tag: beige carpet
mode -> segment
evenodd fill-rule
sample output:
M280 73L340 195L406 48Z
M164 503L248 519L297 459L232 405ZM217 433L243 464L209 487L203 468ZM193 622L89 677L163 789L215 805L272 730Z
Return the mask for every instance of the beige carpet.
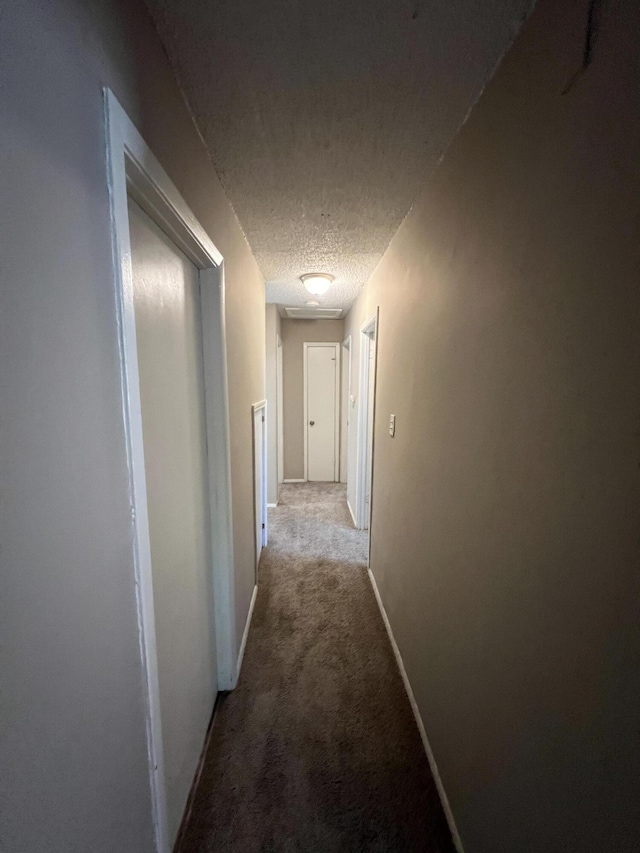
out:
M302 484L282 486L280 505L270 512L269 544L260 564L259 591L238 688L220 700L203 771L179 848L180 853L296 851L421 851L449 853L454 850L421 742L366 571L367 537L353 528L345 500L345 487L338 484Z

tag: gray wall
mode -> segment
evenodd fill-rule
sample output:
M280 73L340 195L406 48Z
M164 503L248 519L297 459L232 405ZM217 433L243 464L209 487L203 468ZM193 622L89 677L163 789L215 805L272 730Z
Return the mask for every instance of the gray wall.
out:
M250 403L264 396L264 283L193 125L142 2L97 0L89 4L65 0L25 0L3 6L0 33L0 147L2 215L0 234L0 393L3 405L0 438L0 572L0 692L3 698L0 731L0 845L8 851L93 853L152 850L152 829L132 557L132 534L122 413L101 86L108 83L225 257L226 270L238 627L242 637L254 576L251 434Z
M371 563L468 853L599 853L637 850L640 833L640 756L639 752L640 684L639 460L640 380L640 122L639 79L640 7L635 0L616 0L604 5L591 66L566 88L582 61L588 2L542 0L394 239L346 324L354 337L364 317L380 304L378 393ZM390 412L398 415L395 439L386 432Z
M284 479L302 479L304 475L304 408L303 391L304 387L303 364L303 342L342 342L344 333L344 320L298 320L282 319L283 360L283 377L284 393L283 397L284 474Z
M278 496L277 417L277 341L279 334L281 337L281 317L275 304L266 304L266 388L267 410L267 498L269 503L277 504Z

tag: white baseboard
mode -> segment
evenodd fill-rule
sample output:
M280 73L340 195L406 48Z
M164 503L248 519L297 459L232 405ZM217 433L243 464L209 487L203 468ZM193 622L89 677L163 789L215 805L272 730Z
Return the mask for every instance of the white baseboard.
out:
M299 479L285 479L284 478L283 483L287 484L296 483L301 483L308 482L303 478Z
M355 515L348 499L347 500L347 506L349 510L354 526L357 529L358 526L356 522Z
M270 508L276 508L278 505L277 501L276 503L267 503L267 507Z
M420 734L423 745L437 788L457 853L464 853L462 844L451 809L426 732L404 665L399 649L395 640L387 614L381 599L373 573L369 569L368 574L394 654L413 712Z
M254 587L247 618L242 640L238 656L236 672L236 685L239 678L243 659L254 608L256 600L258 588L257 583Z

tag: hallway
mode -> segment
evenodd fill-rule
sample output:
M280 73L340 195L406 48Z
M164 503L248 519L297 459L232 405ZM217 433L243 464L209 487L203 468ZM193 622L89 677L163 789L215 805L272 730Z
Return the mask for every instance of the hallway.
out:
M640 849L640 180L640 3L636 0L421 0L226 2L219 0L22 0L3 4L0 22L0 404L0 853L337 853L359 851L490 853L638 853Z
M282 486L278 508L270 510L269 544L262 556L257 600L238 689L220 696L200 781L194 797L190 818L177 849L182 853L277 851L424 851L446 853L452 850L447 825L408 701L366 571L367 536L353 528L345 501L344 485L308 483Z

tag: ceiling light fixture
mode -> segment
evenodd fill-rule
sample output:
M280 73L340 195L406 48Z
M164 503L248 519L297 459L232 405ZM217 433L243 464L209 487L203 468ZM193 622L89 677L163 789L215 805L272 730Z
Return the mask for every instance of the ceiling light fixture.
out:
M325 273L310 273L300 276L300 277L307 291L314 295L322 295L328 290L335 277Z

